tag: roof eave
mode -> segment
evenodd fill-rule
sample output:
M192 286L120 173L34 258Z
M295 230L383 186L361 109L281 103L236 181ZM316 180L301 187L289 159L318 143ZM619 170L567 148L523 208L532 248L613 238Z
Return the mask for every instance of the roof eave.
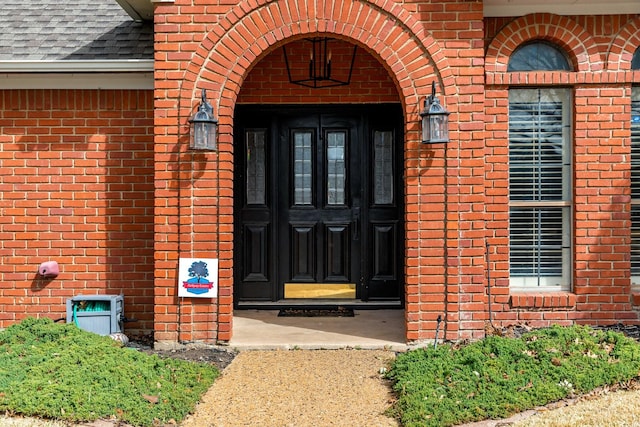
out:
M125 60L0 60L0 72L15 73L90 73L113 72L151 72L154 68L154 63L153 59L129 59Z
M154 10L151 0L116 0L119 5L128 13L130 17L137 21L153 21Z
M640 13L640 2L637 0L483 0L484 17L500 17L521 16L533 13L551 13L559 15L600 15L623 14L635 14Z

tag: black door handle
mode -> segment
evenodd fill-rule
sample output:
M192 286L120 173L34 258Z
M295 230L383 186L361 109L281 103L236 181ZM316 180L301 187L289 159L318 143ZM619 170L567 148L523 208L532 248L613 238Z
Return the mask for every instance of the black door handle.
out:
M353 222L353 240L359 240L360 236L360 208L353 208L352 214Z

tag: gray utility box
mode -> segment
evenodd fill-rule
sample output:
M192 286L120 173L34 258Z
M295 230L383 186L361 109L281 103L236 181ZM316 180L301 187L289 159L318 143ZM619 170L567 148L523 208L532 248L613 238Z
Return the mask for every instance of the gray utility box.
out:
M123 305L123 295L78 295L66 301L66 319L67 323L74 323L81 329L101 335L108 335L119 332L123 332L123 322L124 318Z

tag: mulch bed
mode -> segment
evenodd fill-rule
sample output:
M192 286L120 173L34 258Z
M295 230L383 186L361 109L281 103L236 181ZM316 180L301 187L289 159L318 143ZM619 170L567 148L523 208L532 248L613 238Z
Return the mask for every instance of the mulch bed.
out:
M235 357L237 353L231 349L219 348L188 348L172 350L155 350L153 347L153 339L152 335L133 337L128 346L144 352L148 354L155 354L161 357L168 357L191 361L210 363L214 364L221 370L228 366ZM314 310L292 309L286 310L285 316L310 317L315 316L353 316L353 310L341 308L333 310ZM592 328L602 330L608 330L623 333L624 335L634 339L640 341L640 325L625 325L619 324L600 326L591 326ZM487 325L491 330L484 331L489 335L497 335L513 337L517 337L534 329L523 325L516 325L497 329Z
M187 348L183 348L171 350L160 350L154 349L153 334L148 335L132 337L127 347L152 355L154 354L162 358L172 358L195 362L207 363L215 365L221 371L225 369L233 360L238 353L230 348L217 347Z
M640 325L626 325L619 323L620 324L601 326L590 326L594 329L597 329L606 331L610 331L619 332L630 338L640 341Z

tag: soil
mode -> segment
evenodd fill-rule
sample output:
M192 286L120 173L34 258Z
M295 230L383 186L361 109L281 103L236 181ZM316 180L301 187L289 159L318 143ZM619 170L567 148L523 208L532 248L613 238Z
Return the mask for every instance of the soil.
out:
M230 349L222 347L187 347L178 349L166 350L158 350L153 347L153 340L149 337L136 337L126 346L138 350L148 354L154 354L163 358L172 358L196 362L210 363L215 365L221 372L231 363L238 353Z
M155 354L161 357L167 357L180 359L189 361L211 363L215 365L222 371L231 363L238 353L229 348L220 347L194 348L186 348L171 350L157 350L153 348L153 339L149 336L134 337L128 346L143 351L148 354ZM616 325L598 326L590 326L595 329L607 330L624 333L623 334L640 342L640 325L634 325L614 324ZM487 334L497 334L502 336L517 337L533 329L523 325L518 325L506 327L499 330L489 325L487 327Z
M225 369L233 360L236 357L237 353L230 350L219 349L215 348L194 348L174 350L155 350L151 348L145 348L141 350L148 354L154 354L164 358L172 358L196 362L210 363L215 365L221 371Z

